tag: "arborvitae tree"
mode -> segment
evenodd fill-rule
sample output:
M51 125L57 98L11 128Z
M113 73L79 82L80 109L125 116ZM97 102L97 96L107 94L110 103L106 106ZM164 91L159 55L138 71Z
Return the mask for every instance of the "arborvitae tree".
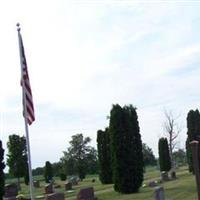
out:
M5 167L4 160L3 162L4 158L4 150L2 146L2 142L0 139L0 200L3 200L4 190L5 178L4 171L3 171Z
M27 162L26 167L24 174L24 182L27 186L29 183L29 173L28 164Z
M97 133L97 146L98 152L99 164L100 170L99 175L100 181L104 184L108 184L112 183L112 170L111 159L110 142L110 137L109 132L107 127L105 130L106 131L98 130Z
M18 179L18 186L20 190L20 177L24 177L26 173L27 165L27 153L26 144L26 140L24 136L20 137L21 136L17 135L14 134L9 136L9 140L7 144L8 150L8 155L7 153L8 158L7 159L7 163L9 167L9 173Z
M187 158L188 168L189 172L195 173L194 172L192 160L192 152L190 146L189 138L187 136L186 142L185 146L186 144L186 154Z
M53 171L51 163L48 161L46 161L45 166L45 171L44 175L45 179L45 182L48 183L52 180L53 176Z
M198 110L190 110L187 116L187 127L188 129L187 134L188 136L186 142L187 157L187 161L189 166L189 170L190 172L194 172L193 170L192 155L191 148L189 144L192 140L198 140L200 143L200 114Z
M138 192L139 188L142 184L143 180L143 169L144 163L143 165L142 143L139 129L139 125L136 110L132 105L121 108L118 104L113 106L110 115L110 125L109 130L111 138L111 147L112 163L113 173L114 189L119 192L124 193L129 193Z
M169 152L169 148L167 138L160 138L159 141L159 145L158 143L159 149L159 157L160 171L169 171L171 168L171 161Z
M61 181L66 181L67 177L66 174L62 173L60 173L60 177Z

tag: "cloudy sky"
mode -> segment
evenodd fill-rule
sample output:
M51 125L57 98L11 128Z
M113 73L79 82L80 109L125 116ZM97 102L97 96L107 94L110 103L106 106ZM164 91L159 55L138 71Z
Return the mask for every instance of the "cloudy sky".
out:
M20 82L20 66L18 41L16 27L17 22L21 23L23 37L34 101L36 120L30 127L30 137L32 160L33 167L43 166L46 160L53 162L58 161L64 151L69 146L68 142L74 134L81 133L92 138L91 145L96 146L96 133L98 129L104 129L109 123L107 117L113 104L117 103L121 105L132 104L138 108L139 123L143 142L147 143L157 156L157 148L158 138L163 135L164 110L173 110L174 115L179 115L179 122L183 128L178 140L178 147L184 147L186 136L186 117L189 110L199 108L200 102L200 58L200 1L139 1L69 0L15 0L1 1L0 12L0 22L1 26L0 39L0 132L0 136L5 148L9 134L24 135L24 123L22 115L22 102Z

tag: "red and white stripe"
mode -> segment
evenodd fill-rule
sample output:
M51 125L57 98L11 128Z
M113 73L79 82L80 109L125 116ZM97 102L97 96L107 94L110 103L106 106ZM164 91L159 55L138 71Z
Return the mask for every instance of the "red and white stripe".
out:
M31 89L29 77L28 72L26 59L24 49L22 38L20 33L19 33L20 51L22 70L21 84L23 88L23 104L24 112L23 110L24 117L26 117L28 123L30 126L35 119L34 112L34 110L33 101Z

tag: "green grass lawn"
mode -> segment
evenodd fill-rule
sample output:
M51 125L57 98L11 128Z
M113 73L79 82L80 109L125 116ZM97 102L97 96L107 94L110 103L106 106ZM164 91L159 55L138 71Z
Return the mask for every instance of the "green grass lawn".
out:
M154 199L153 192L154 194L154 188L147 187L142 187L138 193L132 194L127 195L118 193L113 190L113 184L106 185L102 185L99 180L97 176L89 176L81 182L77 186L73 186L73 192L67 193L64 189L64 182L56 178L55 183L61 185L61 188L55 189L56 192L64 192L66 199L72 200L75 199L78 192L81 188L92 186L95 190L95 194L98 198L98 200L150 200ZM195 178L193 175L189 174L186 167L183 167L177 170L177 179L173 181L169 181L161 184L164 188L166 198L176 200L196 200L197 196ZM144 179L144 184L146 184L151 180L159 180L159 171L151 168L146 171ZM39 196L44 195L44 185L45 185L44 181L40 181L41 188L34 189L34 193L36 197ZM28 196L29 194L29 188L23 184L21 184L22 188L21 194ZM36 179L43 180L43 177L33 177L36 181ZM7 182L13 182L16 180L7 180ZM96 181L93 183L91 182L94 177Z

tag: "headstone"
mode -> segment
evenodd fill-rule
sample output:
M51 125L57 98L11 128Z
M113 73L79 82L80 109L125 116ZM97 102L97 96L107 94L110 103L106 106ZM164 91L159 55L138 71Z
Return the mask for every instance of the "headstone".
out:
M54 185L50 183L50 184L45 185L45 193L48 194L54 193L53 186Z
M94 196L94 191L93 187L89 187L87 188L81 189L78 194L77 196L77 200L95 200L96 198Z
M161 174L161 180L164 181L169 181L168 172L164 171L162 171Z
M17 200L16 197L17 196L12 196L14 197L3 197L3 200Z
M51 184L55 184L55 180L54 179L50 179L49 182Z
M49 200L64 200L65 199L64 194L65 193L54 193L46 195L46 198L44 199Z
M39 188L40 187L40 183L37 179L37 181L33 181L33 185L35 188Z
M164 190L163 187L155 187L154 195L155 199L156 200L165 200L164 194Z
M78 185L78 178L77 177L73 177L71 178L70 178L69 182L73 183L71 184L74 185Z
M16 197L18 193L18 189L17 184L13 183L11 184L6 184L4 188L5 193L4 194L5 199L6 198L11 197Z
M65 185L65 190L67 191L68 190L72 190L72 183L70 182L66 182Z
M76 180L77 184L81 181L83 181L78 177L76 177Z
M148 184L149 187L156 187L158 185L157 182L158 181L150 181Z
M170 174L171 179L176 179L177 177L176 176L176 172L175 171L171 171Z

